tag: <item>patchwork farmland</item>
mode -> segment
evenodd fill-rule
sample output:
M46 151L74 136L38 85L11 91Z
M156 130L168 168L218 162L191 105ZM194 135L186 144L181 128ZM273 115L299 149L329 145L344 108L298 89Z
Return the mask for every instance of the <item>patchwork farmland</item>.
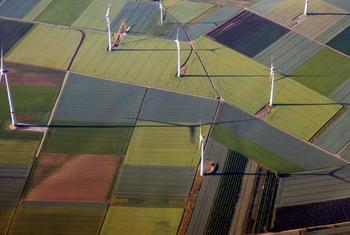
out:
M0 234L92 234L182 235L219 234L254 234L294 230L299 234L348 232L350 220L349 210L350 112L350 3L346 0L310 0L306 6L304 0L185 0L142 1L121 0L4 0L0 2L0 40L2 53L0 91ZM109 51L109 35L112 43Z

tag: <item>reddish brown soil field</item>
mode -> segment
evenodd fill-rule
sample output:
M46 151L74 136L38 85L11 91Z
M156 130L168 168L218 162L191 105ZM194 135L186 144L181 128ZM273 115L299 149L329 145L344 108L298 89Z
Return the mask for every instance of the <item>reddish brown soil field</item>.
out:
M109 195L121 158L113 155L74 155L52 154L44 154L39 157L36 164L33 175L30 180L30 184L24 200L35 201L41 200L46 201L106 201Z
M9 70L8 74L11 80L11 84L16 85L31 85L36 86L40 85L45 86L59 86L62 82L65 76L65 72L57 70L50 69L33 66L21 64L7 62L5 67Z

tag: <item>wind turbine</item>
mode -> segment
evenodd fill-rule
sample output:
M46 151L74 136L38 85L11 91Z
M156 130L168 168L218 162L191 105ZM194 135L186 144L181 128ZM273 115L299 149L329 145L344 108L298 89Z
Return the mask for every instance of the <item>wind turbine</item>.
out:
M305 0L304 13L304 14L306 17L309 13L309 0Z
M108 31L108 51L111 51L112 50L111 46L112 46L111 34L110 21L110 4L109 4L105 17L106 19Z
M163 7L161 1L162 0L159 0L159 4L160 14L160 23L162 26L163 22Z
M8 70L4 67L3 58L3 48L1 45L1 49L0 70L0 83L3 76L5 80L8 97L9 104L11 117L12 125L14 127L16 127L17 123L14 107L13 101L12 99L12 95L11 91L10 86L7 75Z
M201 124L200 122L200 127L199 144L201 158L200 167L200 176L203 176L204 174L204 136L202 135Z
M177 34L175 42L177 47L177 72L178 70L177 75L177 77L181 77L181 64L179 63L181 63L180 59L181 60L180 56L181 52L180 44L178 39L179 35L179 30L177 27Z
M271 88L270 99L269 106L271 107L273 106L274 92L274 86L275 78L274 73L273 58L271 62L270 72Z

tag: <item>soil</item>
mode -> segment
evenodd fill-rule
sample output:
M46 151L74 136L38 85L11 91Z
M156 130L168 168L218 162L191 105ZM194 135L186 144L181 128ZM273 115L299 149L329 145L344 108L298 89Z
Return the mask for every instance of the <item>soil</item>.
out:
M78 155L56 154L47 154L45 153L40 156L34 169L34 173L30 180L28 189L26 193L25 200L30 201L36 201L40 200L47 201L95 201L97 202L106 201L114 180L114 175L116 174L121 158L113 155Z
M12 86L13 85L39 86L59 86L63 81L65 75L64 71L55 70L33 66L21 64L14 63L10 63L6 62L6 68L9 70L8 75Z

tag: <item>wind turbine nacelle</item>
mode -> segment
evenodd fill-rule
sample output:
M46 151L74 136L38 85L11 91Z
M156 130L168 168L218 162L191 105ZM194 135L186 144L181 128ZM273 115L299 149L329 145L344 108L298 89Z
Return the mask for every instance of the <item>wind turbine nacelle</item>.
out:
M1 71L0 70L1 74L7 73L9 71L5 68L4 67Z

